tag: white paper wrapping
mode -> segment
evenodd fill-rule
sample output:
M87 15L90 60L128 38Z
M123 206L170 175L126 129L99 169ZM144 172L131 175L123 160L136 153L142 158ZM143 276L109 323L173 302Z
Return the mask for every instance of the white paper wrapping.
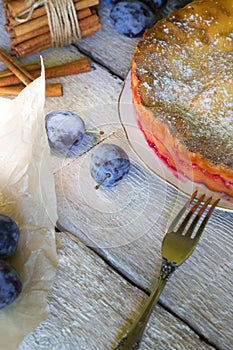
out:
M15 302L0 311L0 337L1 341L0 348L6 350L15 350L26 335L34 329L42 320L46 319L48 311L47 298L56 274L57 264L57 254L54 228L57 218L56 198L54 180L50 164L50 152L44 122L45 82L43 67L41 76L28 86L14 99L0 98L0 213L11 217L18 224L21 233L17 252L10 261L22 277L23 291Z

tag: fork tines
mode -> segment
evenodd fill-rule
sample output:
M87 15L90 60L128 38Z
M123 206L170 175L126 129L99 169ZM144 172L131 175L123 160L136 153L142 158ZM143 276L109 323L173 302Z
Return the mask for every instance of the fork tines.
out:
M175 232L177 232L184 235L187 230L187 226L188 228L188 232L187 234L190 238L200 219L203 215L203 219L199 227L196 235L200 234L203 230L209 219L214 209L217 205L220 199L215 200L211 205L212 197L209 197L204 201L206 195L204 193L197 199L198 191L196 190L185 204L181 209L174 219L169 227L168 231L174 231L180 220L184 215L190 207L190 209L180 225ZM189 227L188 225L191 217L195 216ZM209 204L210 206L206 214L204 216L203 214L208 206ZM192 215L197 211L196 216Z

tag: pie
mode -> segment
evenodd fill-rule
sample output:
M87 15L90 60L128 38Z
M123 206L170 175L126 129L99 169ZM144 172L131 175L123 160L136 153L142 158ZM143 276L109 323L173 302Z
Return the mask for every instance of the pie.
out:
M233 0L202 0L190 3L183 8L169 14L167 18L158 21L152 28L148 29L137 45L133 55L131 75L132 83L133 103L135 107L139 125L149 145L155 152L177 176L181 174L192 181L203 184L213 191L223 193L233 198Z

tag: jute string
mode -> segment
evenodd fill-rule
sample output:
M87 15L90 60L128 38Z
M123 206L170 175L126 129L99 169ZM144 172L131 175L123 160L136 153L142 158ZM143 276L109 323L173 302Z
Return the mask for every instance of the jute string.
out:
M34 10L43 4L45 6L46 10L51 37L51 47L59 47L70 44L81 39L81 32L78 21L76 11L74 4L72 0L30 0L26 2L28 2L31 8L29 8L18 15L15 19L19 22L27 22L31 17Z
M30 20L34 10L43 5L44 5L44 0L28 0L24 2L26 3L26 5L30 6L29 8L19 13L15 18L16 21L20 23L24 23Z

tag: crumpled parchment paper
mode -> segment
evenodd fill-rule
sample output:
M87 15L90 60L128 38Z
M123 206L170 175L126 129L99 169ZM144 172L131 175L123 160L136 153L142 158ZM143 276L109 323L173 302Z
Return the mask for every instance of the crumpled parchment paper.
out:
M56 198L54 180L50 163L50 152L44 122L45 82L43 64L41 76L28 86L15 99L0 98L0 213L11 217L18 224L21 233L17 252L10 261L22 277L23 290L20 296L10 305L0 310L0 348L6 350L16 350L23 338L35 328L39 323L47 318L48 310L47 297L50 291L55 277L57 266L57 254L54 228L57 218Z

